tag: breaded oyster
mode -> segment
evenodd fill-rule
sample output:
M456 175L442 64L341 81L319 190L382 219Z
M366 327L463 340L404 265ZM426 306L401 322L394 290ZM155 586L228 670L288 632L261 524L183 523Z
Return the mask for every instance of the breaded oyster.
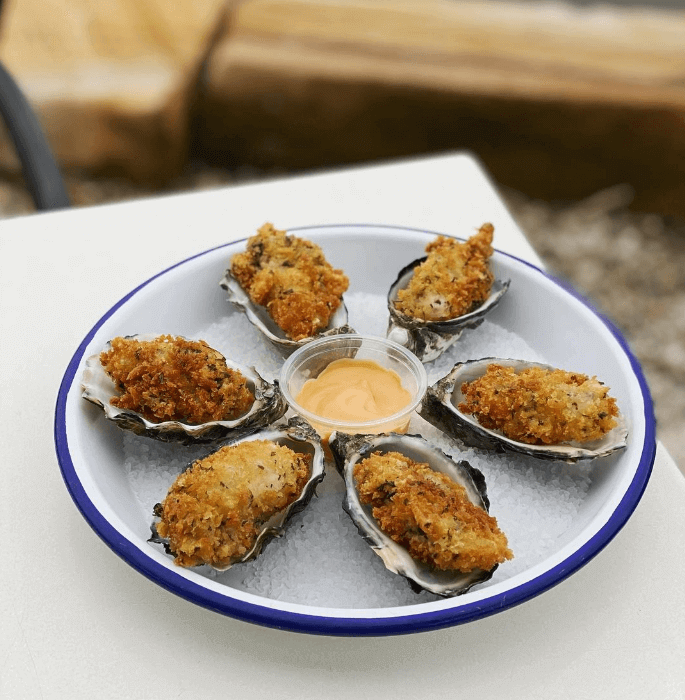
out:
M211 421L232 420L248 412L255 399L245 377L238 371L227 367L224 357L201 340L196 341L169 335L163 335L151 340L118 337L112 340L109 349L100 353L100 361L108 375L113 379L121 394L110 399L110 403L119 408L135 411L151 422L174 421L195 425Z
M555 444L567 442L588 442L600 439L617 425L618 410L615 399L608 396L609 389L594 377L590 378L584 374L534 366L519 370L492 362L481 377L461 385L463 400L457 405L461 412L474 415L484 428L500 431L510 439L529 444Z
M492 244L494 229L492 224L484 223L476 234L463 243L453 238L440 236L426 247L427 259L415 268L408 285L398 291L395 309L408 316L426 321L445 321L464 315L480 305L489 297L494 278L488 266L488 261L493 252Z
M249 440L223 447L205 458L195 462L177 478L163 501L155 507L155 515L161 519L156 525L157 535L168 540L167 548L174 555L176 564L186 567L208 564L218 569L227 568L233 563L244 559L254 547L266 523L275 515L284 511L299 498L309 479L311 455L298 453L288 447L269 440Z
M343 293L348 289L349 281L343 271L335 269L327 262L320 246L277 229L268 222L259 229L257 234L248 240L246 251L232 256L230 272L254 303L265 307L271 317L290 339L297 341L313 336L327 327L332 315L341 304Z
M470 501L464 487L441 473L398 452L375 452L354 466L354 475L361 504L371 505L373 515L382 530L393 540L407 549L412 558L441 570L454 570L466 573L477 569L488 571L504 561L513 557L505 536L498 527L496 519Z

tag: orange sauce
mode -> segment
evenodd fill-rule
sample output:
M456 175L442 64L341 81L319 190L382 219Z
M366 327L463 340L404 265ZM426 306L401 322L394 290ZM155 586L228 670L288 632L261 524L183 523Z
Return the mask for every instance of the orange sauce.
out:
M359 423L377 420L393 415L409 404L412 398L411 393L402 387L401 380L397 373L383 367L371 360L362 360L343 358L330 363L318 377L306 381L297 397L298 403L313 414L332 421ZM382 425L383 432L393 430L397 431L406 430L409 418L403 418L402 425L396 426ZM314 426L322 433L320 426Z

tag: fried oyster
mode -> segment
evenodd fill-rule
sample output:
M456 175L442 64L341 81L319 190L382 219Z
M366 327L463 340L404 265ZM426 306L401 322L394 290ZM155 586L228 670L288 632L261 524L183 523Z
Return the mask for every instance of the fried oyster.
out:
M111 399L111 404L119 408L135 411L151 422L176 421L194 425L214 421L235 419L247 412L255 401L244 375L228 367L224 357L201 340L196 341L164 334L151 341L119 337L112 340L110 349L100 354L99 360L122 394Z
M271 317L290 339L299 340L310 337L327 327L331 316L340 305L342 295L348 288L349 280L341 270L334 269L326 260L320 246L303 239L287 235L285 231L276 230L272 224L266 222L248 242L246 251L232 256L230 271L254 303L264 306Z
M489 365L484 375L461 386L463 400L458 406L460 411L474 415L483 427L501 431L507 438L530 444L555 444L567 442L588 442L600 439L617 425L618 410L615 399L608 396L609 389L594 377L558 369L531 367L519 371L494 363Z
M397 310L411 317L427 321L444 321L456 318L472 311L484 302L489 296L494 278L488 266L488 261L493 252L492 244L494 229L492 224L484 223L476 234L463 243L453 238L440 236L426 247L427 259L416 267L408 286L398 292L395 304Z
M371 505L373 515L383 532L406 549L413 558L440 570L453 570L466 573L478 569L489 571L498 564L513 557L505 536L498 527L496 519L470 501L464 488L442 473L432 470L428 464L418 463L398 452L375 452L354 466L354 475L361 503Z
M155 506L155 515L162 519L156 525L157 535L168 539L168 549L174 555L176 564L186 567L208 564L218 569L225 568L245 557L255 544L263 526L271 517L285 509L298 498L309 478L311 457L269 440L253 440L223 447L214 453L194 463L176 479L163 502Z

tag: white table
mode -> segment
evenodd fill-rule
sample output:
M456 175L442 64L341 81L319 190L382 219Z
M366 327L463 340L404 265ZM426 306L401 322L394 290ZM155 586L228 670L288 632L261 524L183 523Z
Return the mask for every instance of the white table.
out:
M399 637L355 639L316 637L258 627L209 612L157 587L118 558L100 541L77 511L62 481L53 446L52 421L58 385L74 350L98 318L141 281L189 255L246 235L267 220L283 228L312 224L363 222L411 226L447 232L456 230L455 212L465 212L468 222L498 220L497 247L538 264L539 260L496 195L479 165L467 155L452 154L204 192L30 216L0 222L1 432L5 455L0 482L0 697L6 700L36 698L354 698L487 697L526 698L651 698L684 700L685 684L685 480L660 444L649 487L633 516L615 539L589 564L555 588L522 605L480 621L440 631Z

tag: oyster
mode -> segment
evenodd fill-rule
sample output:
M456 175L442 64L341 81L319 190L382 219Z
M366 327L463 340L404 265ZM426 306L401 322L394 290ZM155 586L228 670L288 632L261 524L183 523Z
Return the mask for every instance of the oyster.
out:
M314 339L331 335L354 332L347 324L348 314L342 296L350 281L341 270L336 270L327 262L320 247L310 241L292 236L267 223L247 243L245 252L235 254L220 284L228 293L228 300L237 308L245 313L249 321L259 329L285 356Z
M476 417L459 409L459 405L464 399L462 383L471 382L485 374L489 365L495 364L520 370L532 367L554 370L549 365L513 359L502 359L490 357L456 364L450 372L428 389L417 411L425 420L469 446L501 452L510 452L541 458L573 462L607 456L626 447L628 432L625 417L619 414L616 419L617 425L600 439L588 443L570 442L555 444L531 444L506 437L500 430L487 428L480 424Z
M82 379L82 397L104 409L107 418L123 429L165 442L179 442L185 444L209 442L250 433L279 419L287 410L287 404L276 381L272 384L263 379L255 369L226 360L227 367L240 372L247 381L247 387L254 397L252 404L245 413L231 420L214 420L197 424L186 423L176 420L153 421L136 411L112 405L111 399L119 395L116 385L101 363L101 352L87 358ZM151 334L126 336L142 342L155 340L158 336ZM111 340L102 351L104 352L111 348Z
M222 572L234 564L255 558L269 540L282 535L289 519L307 505L324 476L324 457L319 437L309 424L295 416L286 425L263 431L226 443L205 457L190 464L170 488L166 499L155 506L150 542L164 545L168 554L174 555L176 563L185 567L206 564Z
M494 229L491 224L484 224L476 235L460 245L453 245L454 239L441 236L426 247L429 255L414 261L402 269L389 291L387 301L390 318L387 333L388 338L408 348L425 363L434 360L456 341L465 328L475 328L483 322L485 314L495 307L509 287L510 282L494 279L488 265L488 257L492 253L491 242ZM412 282L416 272L422 276ZM459 280L455 286L453 274Z
M487 515L489 505L484 477L481 472L464 461L455 462L452 458L432 446L420 436L391 433L378 435L350 435L334 432L329 443L337 468L345 482L345 494L343 506L362 536L382 559L387 569L405 577L415 591L424 589L442 596L462 595L475 585L490 579L497 567L496 563L487 569L466 567L462 572L456 567L444 570L411 555L408 548L397 542L382 530L371 505L362 503L363 498L355 477L355 466L365 467L369 457L381 455L394 459L398 456L422 464L426 464L434 471L447 475L451 481L463 487L470 511L477 510L482 518L491 521L484 529L491 530L491 538L486 547L486 557L490 559L494 549L498 550L497 562L512 557L504 536L496 527L496 522ZM423 535L430 522L419 525L407 522L405 526L413 539L418 539L415 533L426 542L429 538ZM397 484L392 480L384 483L394 489ZM469 553L465 553L465 560L469 559ZM460 552L455 555L459 561Z

